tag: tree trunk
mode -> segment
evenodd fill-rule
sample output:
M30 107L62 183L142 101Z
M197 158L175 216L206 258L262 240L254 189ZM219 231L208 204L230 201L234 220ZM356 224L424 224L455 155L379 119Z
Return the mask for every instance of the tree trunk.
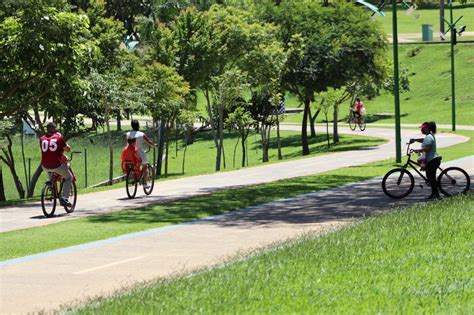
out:
M276 115L276 120L277 134L277 138L278 156L278 160L282 160L283 159L282 152L281 139L280 134L280 130L279 115Z
M185 171L185 167L186 155L188 145L186 140L185 142L185 145L183 153L182 171L182 175L184 175Z
M20 199L23 199L25 196L25 191L17 173L15 167L14 154L13 156L12 146L13 144L10 136L6 136L8 142L7 147L7 148L2 147L1 151L2 150L5 156L0 157L3 161L9 168L12 176Z
M218 116L219 121L218 130L218 140L216 156L216 171L220 171L221 167L222 148L223 142L223 107L220 103L219 106L219 110L218 108L219 114L219 118Z
M334 106L333 119L333 142L334 144L339 143L338 124L338 104L335 104Z
M310 123L311 133L311 137L316 137L315 122L321 110L319 107L314 115L311 114L311 110L310 109L309 115Z
M186 128L186 136L185 141L187 145L192 145L194 142L194 130L193 126L192 128Z
M309 111L310 109L310 104L311 102L309 97L306 97L304 101L304 111L302 125L302 152L303 156L305 155L309 155L310 153L308 141L307 128Z
M236 150L240 141L240 138L238 138L236 143L234 147L233 156L233 168L235 168L236 154Z
M22 129L21 132L21 147L22 159L24 172L26 187L27 191L28 190L29 184L27 170L25 153L24 148L24 134Z
M217 149L218 145L218 141L216 133L214 121L213 117L211 104L210 99L209 92L206 88L206 90L204 90L205 98L206 98L207 108L209 119L209 120L211 127L211 132Z
M445 0L440 0L440 32L444 34L445 33L445 29L444 12L445 12L444 3ZM442 39L443 41L443 38Z
M106 110L105 115L107 132L108 136L109 156L109 185L112 185L113 179L113 150L112 137L110 129L110 124L109 119L110 121L109 112L109 107L107 103L106 105Z
M156 164L157 162L156 171L156 176L158 177L162 175L163 160L164 148L165 140L166 126L166 122L162 120L158 129L158 150L157 159Z
M175 127L175 158L177 158L178 154L179 137L179 132L177 124Z
M122 126L121 122L122 118L121 116L120 109L117 113L117 131L122 131Z
M43 170L40 163L33 175L29 184L27 195L28 198L32 198L34 195L35 187Z
M5 201L6 201L6 199L4 187L3 176L2 165L2 161L0 161L0 202Z
M311 108L309 108L308 117L309 117L310 125L310 136L311 138L315 138L316 136L316 132L314 124L314 120L312 119L312 115Z
M247 130L247 135L243 134L242 135L241 141L242 153L242 159L241 166L244 167L245 167L246 155L246 139L248 136L248 132Z
M329 113L325 112L326 127L326 131L327 145L329 151L330 145L329 128L328 115L328 114Z
M168 166L169 158L168 160L169 154L169 136L170 124L168 124L166 129L165 136L166 147L165 148L165 177L168 177Z
M265 163L269 161L268 153L268 149L269 141L267 133L267 128L271 129L270 127L263 125L262 126L261 130L262 144L262 162Z

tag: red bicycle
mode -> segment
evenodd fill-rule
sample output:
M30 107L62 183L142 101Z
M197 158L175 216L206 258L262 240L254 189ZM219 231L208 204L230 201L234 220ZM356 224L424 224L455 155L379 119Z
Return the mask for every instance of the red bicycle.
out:
M64 180L59 174L55 173L50 173L50 180L45 183L42 190L41 199L42 210L44 215L49 218L53 216L55 212L58 200L62 194L64 184ZM68 162L68 168L72 175L72 183L70 192L68 198L71 206L64 206L65 211L68 213L74 212L77 200L77 195L76 176L72 169L70 165L74 154L80 154L80 151L73 151L70 158L66 158Z

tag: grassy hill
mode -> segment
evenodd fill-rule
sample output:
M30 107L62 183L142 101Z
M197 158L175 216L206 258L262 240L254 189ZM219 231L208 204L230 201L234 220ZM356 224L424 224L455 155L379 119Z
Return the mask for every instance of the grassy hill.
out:
M407 15L405 9L397 11L398 31L400 34L405 33L421 33L422 29L422 24L429 24L433 25L433 38L437 37L440 28L439 15L439 9L435 8L431 9L423 9L417 10L411 15ZM463 15L463 19L459 23L459 25L467 25L468 27L467 31L474 31L474 7L461 6L456 3L453 6L453 12L454 20ZM392 33L392 16L391 7L389 3L384 10L385 17L377 16L377 20L383 25L385 31L390 34ZM449 7L447 3L445 6L445 19L449 20ZM419 15L418 19L415 15Z
M399 50L400 64L402 68L406 68L409 74L411 91L401 94L400 98L401 106L402 123L418 123L428 120L433 120L441 124L451 124L451 80L450 49L449 45L400 45ZM457 124L474 125L474 90L472 86L472 79L474 75L474 44L458 44L455 49L456 100ZM394 113L394 101L391 93L385 93L371 100L363 99L369 115L380 113ZM286 116L285 122L300 123L302 118L300 113ZM349 103L340 105L340 119L347 118ZM297 99L290 95L287 99L287 107L299 107ZM393 117L386 117L382 119L372 116L370 120L383 123L394 122ZM318 122L324 118L320 115ZM328 117L333 117L331 112ZM392 55L392 49L388 52Z

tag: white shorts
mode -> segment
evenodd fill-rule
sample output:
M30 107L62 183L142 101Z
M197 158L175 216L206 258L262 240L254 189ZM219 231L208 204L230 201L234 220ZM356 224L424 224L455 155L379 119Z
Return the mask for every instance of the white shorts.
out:
M144 165L148 164L148 161L147 156L143 149L136 150L138 151L138 154L141 160L141 164Z

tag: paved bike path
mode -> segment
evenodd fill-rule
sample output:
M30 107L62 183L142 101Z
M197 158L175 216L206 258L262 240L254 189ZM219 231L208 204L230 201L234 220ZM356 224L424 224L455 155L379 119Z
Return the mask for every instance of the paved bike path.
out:
M354 132L344 127L339 130L341 133L356 134L383 138L389 140L388 144L362 150L340 152L319 156L253 167L232 171L189 177L173 180L157 182L154 191L151 196L145 197L139 186L138 198L131 200L127 198L124 188L78 195L76 212L68 216L60 206L56 211L57 217L47 219L42 215L40 202L0 208L0 232L46 225L72 219L126 209L135 208L191 196L210 193L217 190L252 185L320 173L344 167L354 166L394 157L394 131L389 129L381 129L371 128L363 132L358 131ZM437 137L438 148L449 146L467 141L468 138L460 135L445 133L440 133ZM409 138L420 137L420 132L415 130L402 130L402 143L406 142ZM281 126L286 130L300 130L299 126ZM325 128L318 128L319 132L324 132Z
M166 277L206 267L212 267L240 253L260 248L308 233L323 233L367 215L422 201L430 192L417 186L409 197L399 201L390 200L381 192L379 178L313 193L305 194L295 198L277 201L189 223L159 228L100 241L21 258L0 263L1 280L0 289L1 313L19 313L58 309L61 305L83 301L96 296L105 296L117 290L160 277ZM463 167L474 177L474 155L466 158L445 164Z

